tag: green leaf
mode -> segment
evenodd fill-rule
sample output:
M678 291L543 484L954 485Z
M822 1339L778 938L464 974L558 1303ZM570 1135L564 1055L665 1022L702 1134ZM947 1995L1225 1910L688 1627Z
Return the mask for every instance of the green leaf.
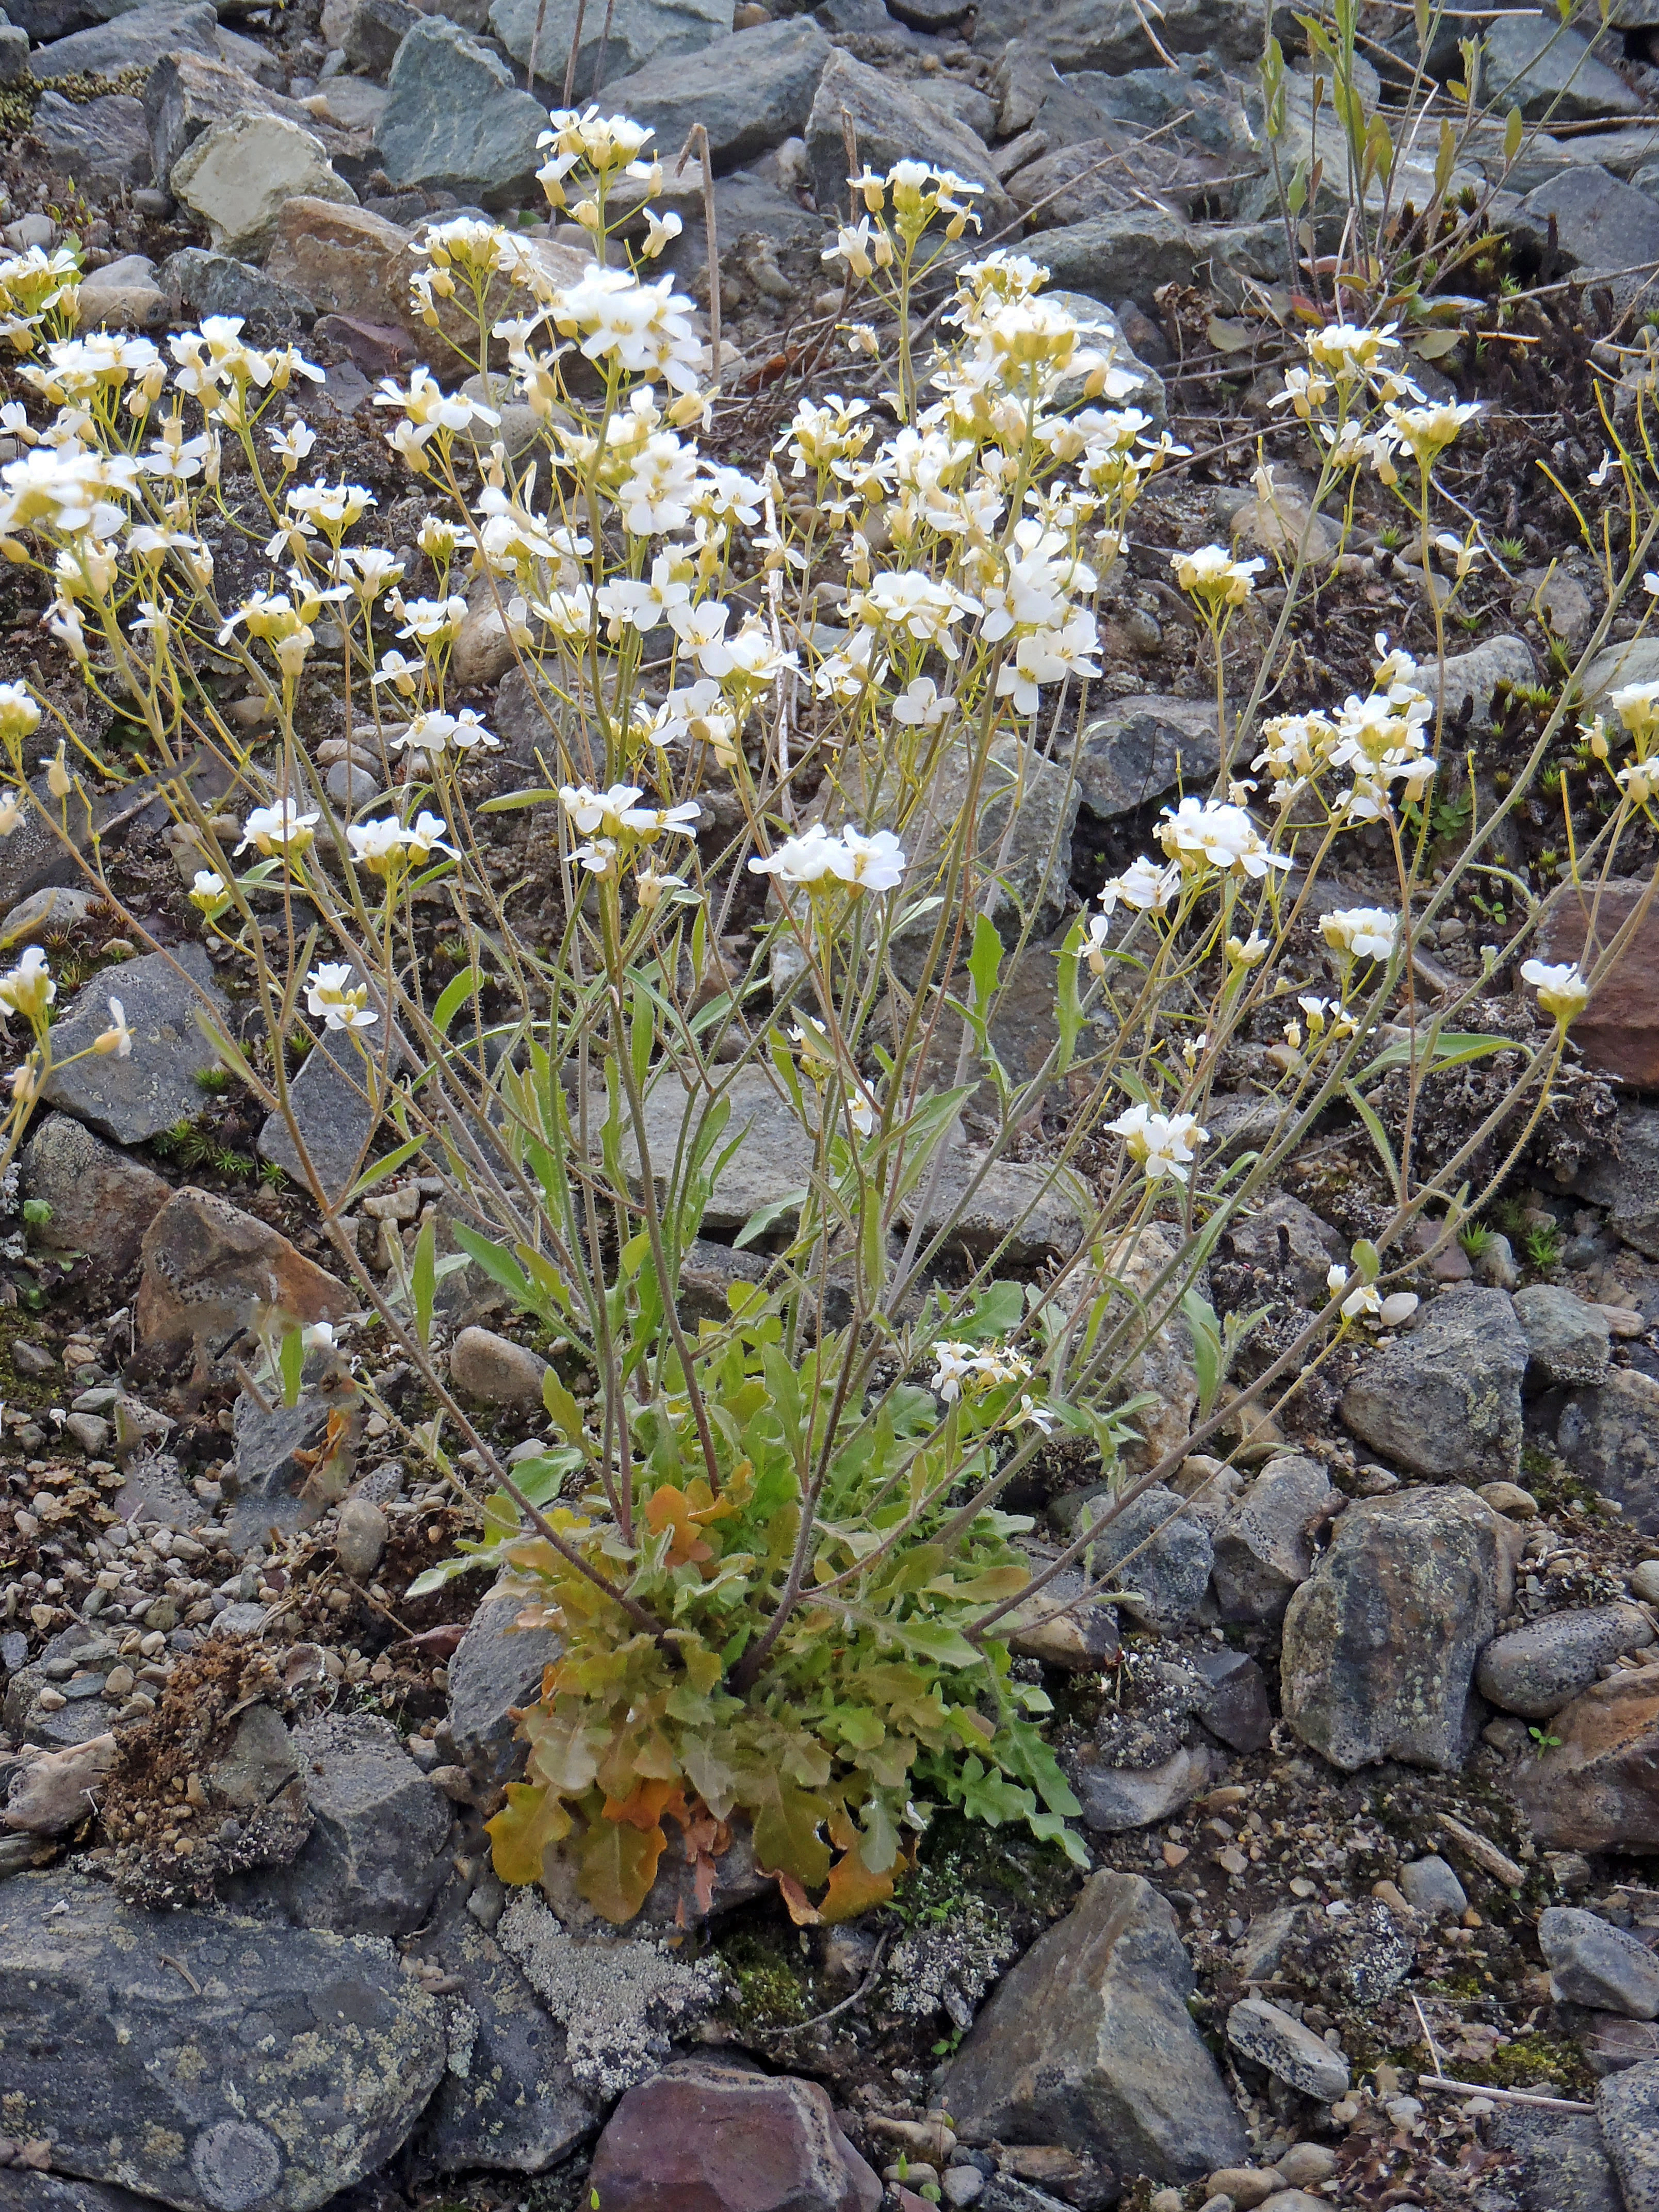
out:
M585 1441L581 1412L572 1394L562 1382L555 1370L550 1366L544 1374L542 1381L542 1397L544 1408L563 1436L574 1445L581 1446Z
M411 1295L416 1334L423 1348L429 1343L437 1284L435 1241L435 1218L429 1217L419 1231L414 1252L410 1276Z
M481 991L485 979L475 963L451 979L440 995L432 1016L433 1025L440 1036L446 1036L457 1013Z
M1079 973L1080 950L1088 936L1086 917L1079 915L1068 931L1060 949L1057 980L1057 1020L1060 1035L1060 1050L1057 1073L1065 1073L1074 1059L1077 1042L1085 1022L1081 1006Z
M976 1298L967 1317L951 1324L952 1334L969 1342L982 1342L1006 1337L1020 1326L1025 1316L1024 1286L1018 1281L1000 1280L993 1283Z
M405 1595L411 1599L435 1592L451 1581L488 1563L486 1555L473 1557L453 1557L422 1571L407 1587Z
M459 1220L451 1225L456 1242L490 1279L507 1290L522 1309L531 1311L539 1310L540 1302L538 1294L521 1269L503 1248Z
M1417 358L1431 362L1449 356L1462 341L1463 332L1456 329L1437 329L1425 331L1413 341L1411 349Z
M1400 1170L1390 1141L1378 1115L1351 1082L1343 1086L1346 1094L1364 1122L1396 1193L1401 1189Z
M428 1139L423 1137L417 1137L395 1148L392 1152L371 1163L354 1184L341 1205L341 1212L349 1212L362 1196L394 1173L424 1148Z
M988 1014L999 980L1004 953L1002 943L997 930L987 915L981 913L975 916L968 968L974 991L975 1006L981 1018Z
M958 1668L982 1664L983 1654L958 1631L942 1622L913 1620L894 1624L892 1632L908 1652L937 1666Z
M1505 165L1512 165L1520 153L1524 128L1522 116L1518 107L1513 107L1506 118L1503 143Z
M1352 1258L1364 1283L1375 1281L1381 1271L1381 1256L1376 1246L1370 1239L1358 1239L1352 1246Z
M285 1332L279 1346L278 1366L283 1387L283 1403L291 1408L299 1403L305 1358L302 1330L297 1326Z
M1220 353L1232 354L1248 350L1255 342L1255 333L1247 325L1238 320L1212 314L1207 321L1206 334L1212 345Z
M756 1210L732 1239L735 1249L742 1249L754 1239L766 1233L781 1219L797 1214L811 1197L809 1189L803 1188L788 1193Z
M738 1779L739 1798L751 1814L756 1864L765 1873L789 1872L807 1888L817 1888L828 1877L832 1854L818 1832L831 1809L828 1799L787 1780L779 1763L746 1765Z
M1200 1419L1206 1418L1214 1407L1224 1371L1222 1334L1215 1310L1194 1284L1181 1297L1180 1310L1193 1343L1194 1370L1200 1390Z

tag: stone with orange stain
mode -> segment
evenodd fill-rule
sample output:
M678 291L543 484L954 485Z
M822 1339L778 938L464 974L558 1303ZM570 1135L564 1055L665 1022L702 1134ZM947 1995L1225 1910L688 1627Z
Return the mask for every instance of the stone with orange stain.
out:
M194 1352L197 1381L203 1382L218 1360L234 1356L229 1340L245 1330L256 1339L261 1329L341 1320L354 1303L346 1285L303 1255L280 1231L214 1194L187 1185L177 1191L152 1221L141 1246L143 1270L136 1310L137 1327L146 1352L164 1364ZM246 1357L256 1348L245 1336L234 1349Z
M1659 899L1648 902L1632 938L1593 994L1587 1009L1571 1025L1571 1039L1591 1066L1643 1088L1659 1087ZM1577 962L1589 969L1646 901L1651 886L1632 879L1614 878L1603 887L1598 899L1569 896L1547 919L1540 933L1537 957L1550 963Z
M1513 1791L1539 1842L1553 1849L1651 1850L1659 1848L1659 1669L1641 1668L1595 1683L1550 1721L1550 1731L1559 1739L1537 1759L1521 1761L1513 1780Z

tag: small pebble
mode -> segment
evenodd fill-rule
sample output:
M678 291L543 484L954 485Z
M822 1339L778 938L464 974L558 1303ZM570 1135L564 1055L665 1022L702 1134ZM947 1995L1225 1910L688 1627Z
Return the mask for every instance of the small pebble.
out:
M1629 1586L1633 1595L1646 1602L1659 1604L1659 1559L1644 1560L1639 1563L1629 1577Z

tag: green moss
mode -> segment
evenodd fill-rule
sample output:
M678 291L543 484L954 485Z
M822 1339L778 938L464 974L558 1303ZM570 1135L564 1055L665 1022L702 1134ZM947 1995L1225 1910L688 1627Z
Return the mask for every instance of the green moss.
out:
M1484 2081L1500 2087L1522 2089L1535 2087L1587 2097L1592 2094L1596 2082L1577 2045L1565 2038L1536 2031L1515 2039L1495 2052L1484 2069L1468 2075L1468 2078Z
M812 2016L815 2008L807 1961L801 1957L793 1930L753 1924L736 1929L716 1947L734 1989L723 2009L748 2028L773 2029L797 2025Z

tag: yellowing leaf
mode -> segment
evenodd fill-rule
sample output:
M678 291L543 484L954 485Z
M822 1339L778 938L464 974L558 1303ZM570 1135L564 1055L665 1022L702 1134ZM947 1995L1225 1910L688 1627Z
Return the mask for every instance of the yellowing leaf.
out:
M811 1904L800 1883L787 1872L780 1871L775 1876L781 1896L793 1923L799 1928L819 1924L822 1916Z
M767 1874L788 1873L805 1887L815 1887L827 1879L831 1855L818 1831L830 1808L824 1797L792 1784L776 1766L746 1769L742 1780L742 1799L751 1813L757 1865Z
M701 1536L695 1507L684 1492L665 1483L646 1501L645 1517L653 1536L672 1527L673 1535L665 1563L671 1568L689 1563L702 1564L714 1558L714 1547Z
M678 1798L678 1815L684 1824L685 1810L678 1780L642 1779L626 1799L606 1798L603 1808L603 1818L647 1831L659 1825L665 1811L676 1811L670 1801Z
M513 1885L527 1885L541 1878L543 1850L568 1836L574 1823L561 1800L550 1790L523 1784L507 1785L507 1805L485 1826L492 1844L492 1866L500 1881Z
M652 1887L666 1838L659 1826L646 1830L601 1818L592 1822L581 1841L577 1891L593 1909L614 1925L623 1925L636 1915Z
M817 1917L823 1923L831 1924L856 1917L876 1905L886 1902L892 1895L895 1880L891 1872L874 1874L865 1865L856 1839L836 1863L830 1872L827 1891L818 1907Z

